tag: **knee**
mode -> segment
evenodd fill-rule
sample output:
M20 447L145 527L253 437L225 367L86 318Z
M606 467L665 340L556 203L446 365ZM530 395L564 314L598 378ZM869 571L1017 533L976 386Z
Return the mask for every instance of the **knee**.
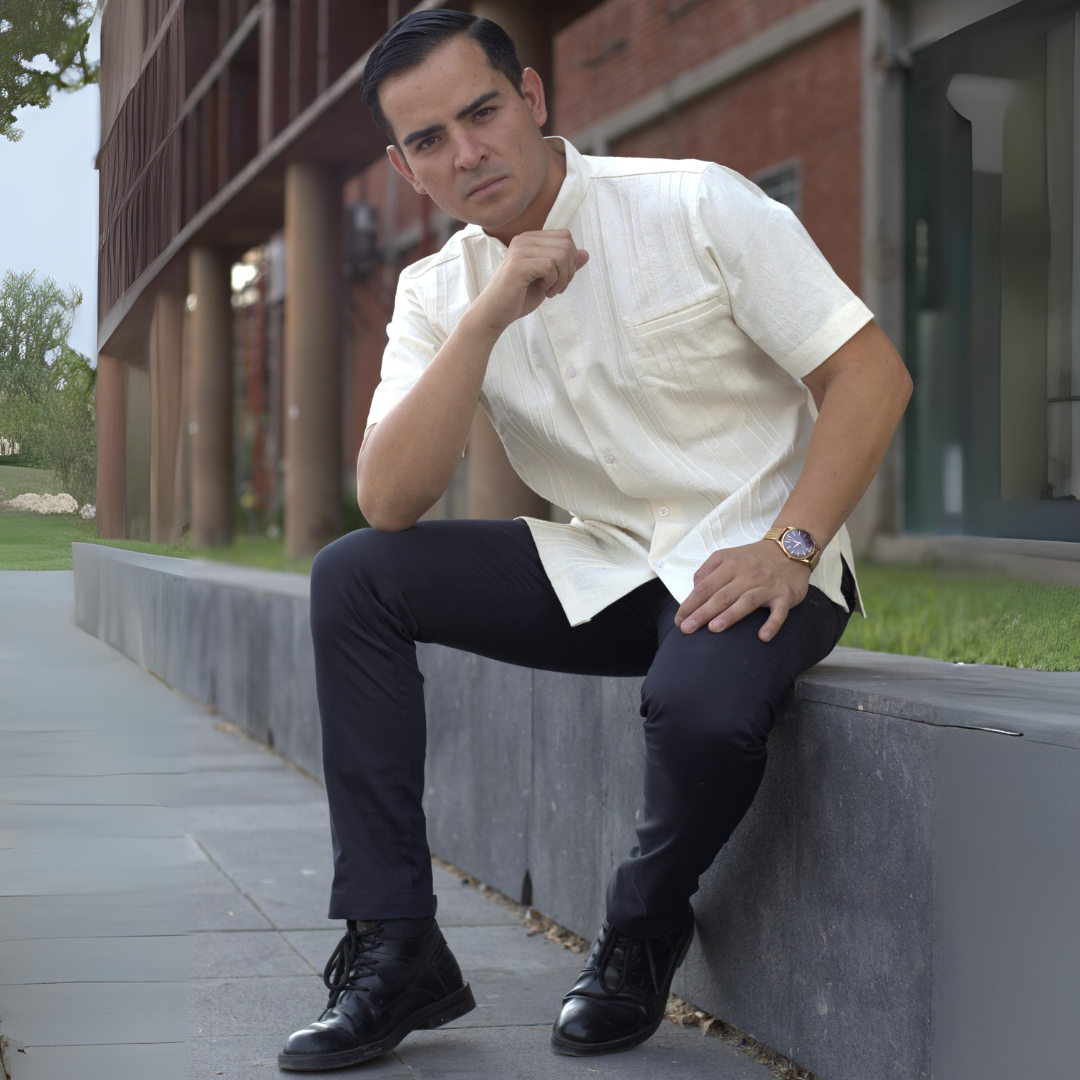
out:
M716 761L718 757L755 759L764 752L771 721L766 704L752 693L738 692L724 686L710 670L700 674L674 673L669 675L653 672L646 678L642 691L642 711L649 746L660 753L687 761Z
M366 528L348 534L321 549L313 561L310 587L312 632L317 636L323 631L337 627L342 621L351 617L376 600L375 583L383 576L389 555L387 540L394 535Z

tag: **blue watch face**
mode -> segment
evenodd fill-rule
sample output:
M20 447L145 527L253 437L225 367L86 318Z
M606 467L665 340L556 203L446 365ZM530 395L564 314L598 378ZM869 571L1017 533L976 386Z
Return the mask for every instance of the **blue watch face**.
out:
M809 533L801 529L789 529L782 538L782 546L789 555L795 558L808 558L814 553L815 543Z

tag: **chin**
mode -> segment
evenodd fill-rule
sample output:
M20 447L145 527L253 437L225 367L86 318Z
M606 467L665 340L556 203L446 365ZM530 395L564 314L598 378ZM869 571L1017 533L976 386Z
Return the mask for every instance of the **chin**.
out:
M529 205L530 199L522 199L520 195L507 194L484 205L474 205L465 200L456 211L448 211L460 220L477 225L489 230L500 229L510 224L523 214Z

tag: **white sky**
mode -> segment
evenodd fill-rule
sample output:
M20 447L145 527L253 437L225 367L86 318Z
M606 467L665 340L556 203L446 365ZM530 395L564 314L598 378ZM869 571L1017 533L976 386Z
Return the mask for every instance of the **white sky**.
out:
M17 144L0 137L0 272L36 270L38 277L51 276L62 286L77 285L85 296L71 339L71 345L96 363L96 322L98 175L93 166L99 138L98 90L96 86L73 93L57 94L48 109L27 108L19 111L17 125L25 134ZM92 55L97 55L97 28L91 38Z

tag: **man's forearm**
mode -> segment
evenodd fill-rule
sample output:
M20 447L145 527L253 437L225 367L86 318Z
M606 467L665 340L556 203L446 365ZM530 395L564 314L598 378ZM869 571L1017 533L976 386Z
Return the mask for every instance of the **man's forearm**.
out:
M811 377L805 380L812 390L821 392L819 414L799 479L774 524L805 528L823 548L836 534L864 494L884 458L911 394L911 380L901 359L882 331L871 323L824 365L816 383Z
M490 355L499 334L470 312L464 315L413 388L365 437L357 463L357 495L360 508L370 525L394 531L412 526L444 493L464 451Z

